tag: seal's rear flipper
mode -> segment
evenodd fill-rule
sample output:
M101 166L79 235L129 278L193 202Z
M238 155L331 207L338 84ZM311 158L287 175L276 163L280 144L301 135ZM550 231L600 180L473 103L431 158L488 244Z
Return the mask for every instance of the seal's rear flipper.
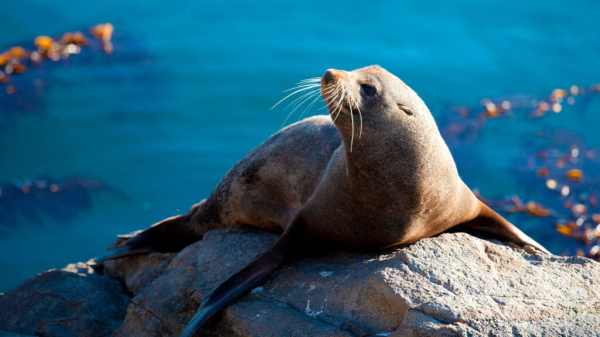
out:
M101 263L105 261L126 256L140 254L147 254L153 252L175 252L179 251L189 244L193 243L199 239L192 236L188 237L182 235L184 231L180 229L181 223L187 215L168 218L160 222L130 238L120 246L114 248L95 258L95 263Z
M256 260L237 273L231 276L209 293L207 295L195 315L182 332L181 337L191 337L197 332L216 314L234 300L248 291L261 283L271 275L283 262L288 254L293 250L293 246L297 244L302 236L301 231L302 221L293 221L291 224L281 236L273 247Z
M94 258L94 262L98 264L109 260L122 257L130 255L143 254L151 253L151 249L139 249L135 250L125 246L126 247L117 247L106 252L97 257Z
M97 264L108 260L136 254L146 254L152 252L159 252L163 253L176 252L180 251L188 245L201 239L203 235L211 226L207 223L203 224L189 223L205 200L193 206L188 214L171 217L157 223L145 230L130 238L121 245L112 249L94 259Z
M537 242L524 233L511 223L505 219L482 202L479 200L480 213L475 219L459 225L454 228L456 230L464 230L468 232L478 232L501 240L513 242L521 246L530 245L547 254L551 254L550 252Z

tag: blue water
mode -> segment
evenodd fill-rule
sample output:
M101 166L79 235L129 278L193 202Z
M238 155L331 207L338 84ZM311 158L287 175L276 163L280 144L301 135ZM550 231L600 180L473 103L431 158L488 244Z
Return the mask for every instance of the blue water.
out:
M546 94L555 88L600 83L600 42L597 23L600 7L597 1L403 1L348 1L328 3L321 1L281 1L265 2L221 1L189 1L183 2L106 0L101 2L20 0L4 2L0 14L0 50L31 41L38 35L54 35L85 28L103 22L113 22L115 29L113 56L97 55L84 62L76 59L39 76L51 83L33 111L5 111L0 116L0 181L8 182L47 176L61 177L78 175L100 180L127 193L128 199L101 193L92 195L92 207L67 225L47 220L42 225L24 220L0 241L0 292L8 289L37 273L94 257L114 241L115 235L147 227L160 219L187 211L191 205L206 197L235 162L279 129L287 113L268 109L298 80L321 75L327 68L353 69L378 63L403 79L420 94L435 114L449 104L476 104L481 98L513 93ZM527 131L522 125L500 120L490 126L485 144L472 146L482 164L460 174L471 185L490 195L518 191L519 185L511 176L509 158L519 151L518 138ZM600 139L594 126L600 122L593 114L584 119L546 119L546 123L569 124L598 146ZM533 238L543 238L543 230L522 226ZM561 252L561 241L546 242L554 252Z

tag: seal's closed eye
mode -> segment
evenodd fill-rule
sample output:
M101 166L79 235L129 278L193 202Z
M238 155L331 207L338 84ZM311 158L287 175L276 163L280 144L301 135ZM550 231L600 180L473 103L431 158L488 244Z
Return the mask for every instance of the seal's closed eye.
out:
M414 113L411 109L400 103L397 104L397 105L399 109L405 112L406 114L411 116L415 114Z
M373 86L366 84L361 84L361 88L365 95L368 96L373 96L376 94L376 90Z

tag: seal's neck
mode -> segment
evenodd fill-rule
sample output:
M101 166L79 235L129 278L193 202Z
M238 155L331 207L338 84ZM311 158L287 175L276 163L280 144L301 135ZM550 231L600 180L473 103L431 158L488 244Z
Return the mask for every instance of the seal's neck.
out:
M353 190L360 189L367 193L382 189L376 187L382 184L393 184L395 188L411 191L410 195L426 193L437 187L436 177L451 175L459 179L454 161L447 146L441 136L433 118L428 116L432 120L428 120L414 127L375 127L367 124L360 139L357 130L353 142L349 130L340 129L342 139L349 183Z

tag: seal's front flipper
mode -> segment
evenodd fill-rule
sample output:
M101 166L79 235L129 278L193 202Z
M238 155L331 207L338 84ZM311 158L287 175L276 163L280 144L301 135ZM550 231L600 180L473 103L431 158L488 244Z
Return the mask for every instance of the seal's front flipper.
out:
M271 275L281 264L302 238L302 221L293 221L290 225L274 245L273 247L256 260L239 272L231 276L209 293L207 295L195 315L182 332L181 337L189 337L193 336L216 314L234 300L261 283Z
M479 200L480 213L475 219L459 225L454 228L457 230L464 230L468 232L478 232L501 240L513 242L521 246L528 245L532 246L541 251L547 254L551 254L547 249L524 233L511 223L505 219L482 202Z
M201 239L203 234L208 228L208 224L204 232L200 231L201 225L191 223L191 219L196 219L198 209L204 202L194 205L188 214L171 217L157 223L145 230L130 238L122 244L95 258L95 263L100 263L105 261L130 255L145 254L152 252L160 252L164 253L173 252L179 252L188 245Z

